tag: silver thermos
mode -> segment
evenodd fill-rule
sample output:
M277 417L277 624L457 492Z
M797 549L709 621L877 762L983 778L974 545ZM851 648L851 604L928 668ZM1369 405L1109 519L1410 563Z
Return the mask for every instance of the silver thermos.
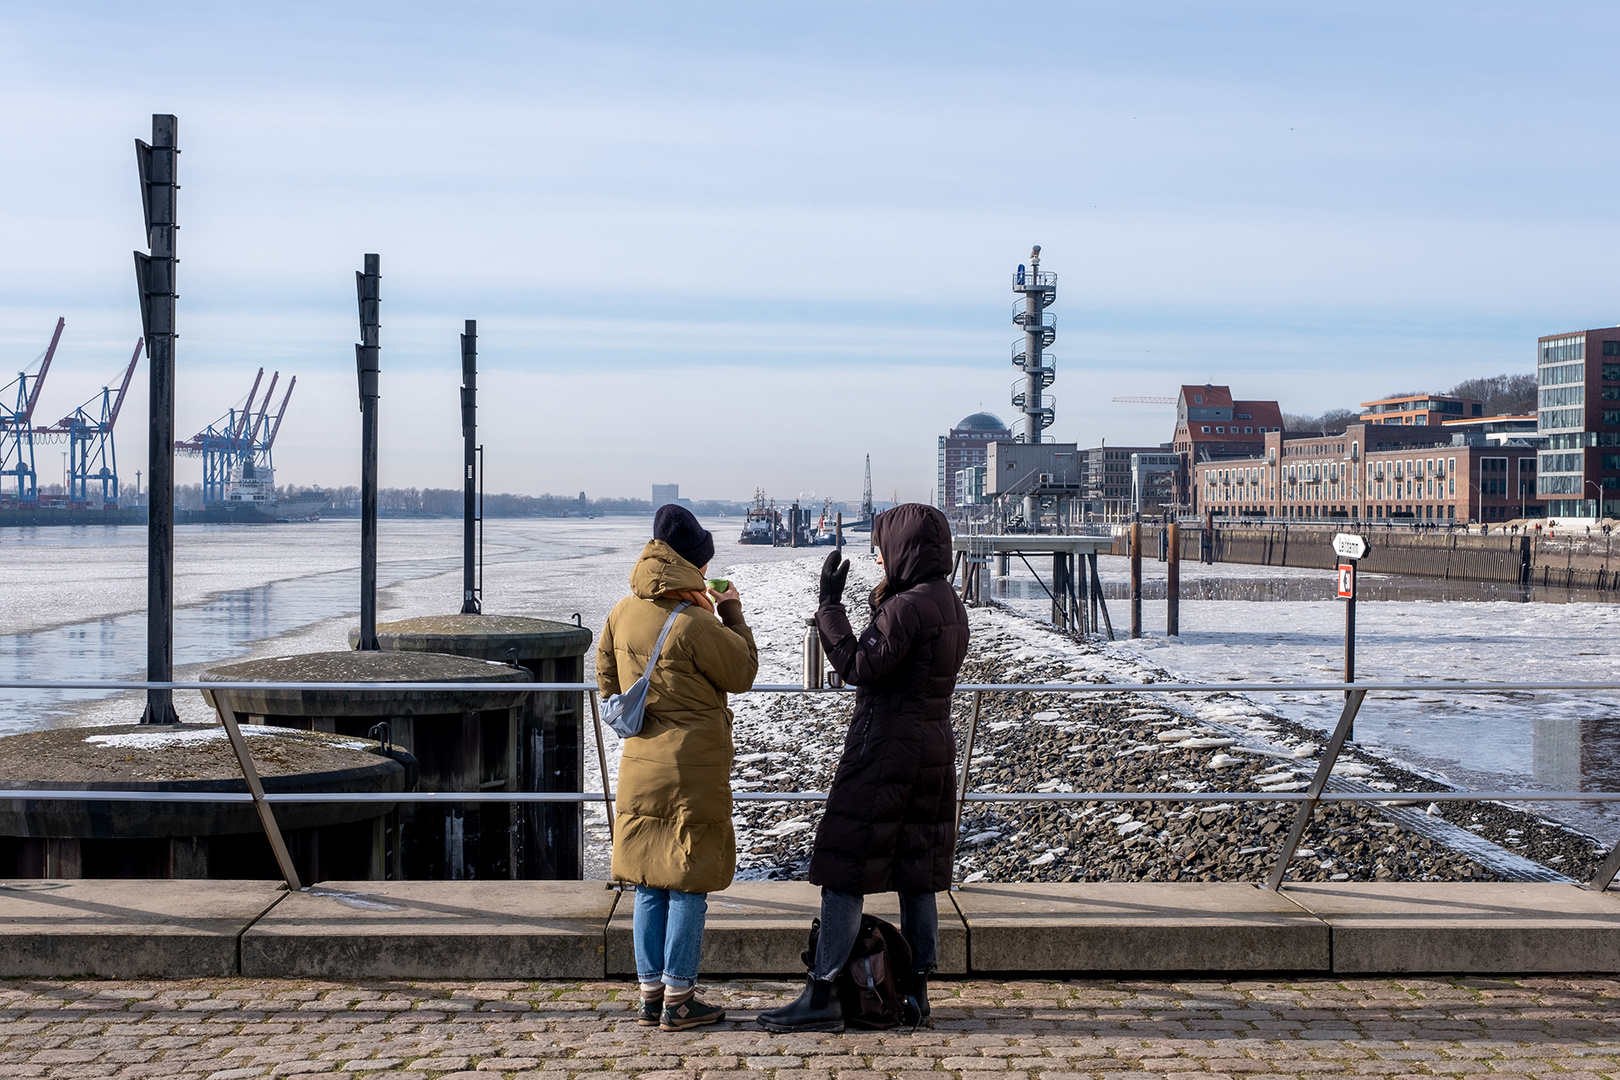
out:
M803 687L807 690L818 690L823 688L823 661L821 644L815 619L809 617L803 643Z

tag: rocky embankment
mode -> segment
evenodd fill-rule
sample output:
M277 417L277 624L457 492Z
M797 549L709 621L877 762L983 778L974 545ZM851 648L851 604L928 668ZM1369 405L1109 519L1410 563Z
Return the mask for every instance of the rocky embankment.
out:
M1319 765L1322 736L1275 715L1241 695L1099 694L985 694L971 769L971 789L979 792L1302 791ZM1297 804L1220 801L1209 803L1080 800L1048 803L968 804L960 832L956 877L960 881L1259 881L1269 872L1297 811ZM1288 881L1489 881L1562 874L1582 881L1604 854L1590 837L1501 804L1406 802L1399 805L1323 803L1289 865ZM739 705L737 791L825 790L831 781L853 699L845 694L744 699ZM1120 661L1035 621L996 608L973 610L973 645L961 682L1152 682L1163 673L1120 671ZM737 802L740 877L804 877L819 803ZM1333 769L1336 781L1368 791L1446 791L1446 786L1350 746ZM954 720L959 750L965 742L971 699L959 693Z

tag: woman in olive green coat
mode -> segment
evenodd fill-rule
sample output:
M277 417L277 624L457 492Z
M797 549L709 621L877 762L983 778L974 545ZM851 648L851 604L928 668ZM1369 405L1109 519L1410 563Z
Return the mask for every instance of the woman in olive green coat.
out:
M666 620L683 599L693 605L676 616L650 679L642 731L625 740L619 769L612 872L615 879L637 884L633 934L641 991L640 1024L678 1030L723 1019L723 1011L693 998L708 893L730 885L736 867L730 777L734 754L727 694L749 689L758 670L758 653L735 586L718 595L706 591L704 572L713 554L713 538L684 507L673 504L659 508L654 533L630 574L631 594L614 607L599 638L596 676L602 696L621 693L641 677Z

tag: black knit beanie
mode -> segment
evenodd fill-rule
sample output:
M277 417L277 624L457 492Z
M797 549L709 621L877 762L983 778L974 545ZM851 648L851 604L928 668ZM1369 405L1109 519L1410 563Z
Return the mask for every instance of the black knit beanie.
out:
M712 534L703 528L691 511L678 504L672 503L661 506L655 514L653 538L667 544L680 556L695 567L701 569L711 561L715 550Z

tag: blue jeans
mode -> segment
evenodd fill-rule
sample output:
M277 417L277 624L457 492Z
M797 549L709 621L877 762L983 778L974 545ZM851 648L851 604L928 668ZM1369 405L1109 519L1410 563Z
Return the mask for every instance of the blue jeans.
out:
M637 885L633 913L633 939L638 978L643 984L661 981L667 986L680 991L695 985L700 960L707 905L706 894L688 893Z

